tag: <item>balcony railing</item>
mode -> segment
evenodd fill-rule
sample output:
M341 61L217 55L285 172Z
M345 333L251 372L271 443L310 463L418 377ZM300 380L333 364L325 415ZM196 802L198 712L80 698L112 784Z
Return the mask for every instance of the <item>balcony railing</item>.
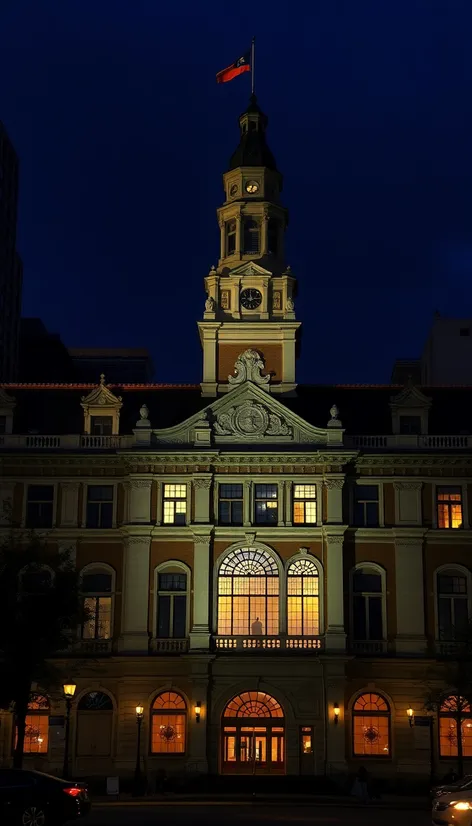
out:
M360 449L411 449L434 450L438 449L445 450L457 450L466 449L472 447L472 436L464 435L412 435L394 434L392 435L345 435L344 440L345 446Z
M75 651L84 655L91 655L100 656L112 654L112 649L113 641L110 639L104 640L97 639L95 640L79 640L74 646Z
M186 653L188 649L188 639L184 638L180 639L166 638L153 638L150 642L150 649L151 653L162 654L177 654Z
M77 434L45 435L35 434L6 434L0 436L0 448L12 449L57 450L74 450L78 449L91 450L117 449L131 447L134 442L134 435L111 435L101 436Z
M216 636L214 639L214 646L217 651L240 652L284 650L289 651L320 651L324 646L324 638L319 636L317 637L253 636Z
M361 654L376 655L385 653L387 650L387 641L376 641L372 640L362 641L355 640L350 642L350 649L353 654Z

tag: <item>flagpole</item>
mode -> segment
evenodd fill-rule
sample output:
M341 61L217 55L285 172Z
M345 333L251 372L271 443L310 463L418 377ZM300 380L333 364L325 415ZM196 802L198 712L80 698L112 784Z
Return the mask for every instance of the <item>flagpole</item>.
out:
M255 36L253 36L251 46L251 95L254 96L255 94Z

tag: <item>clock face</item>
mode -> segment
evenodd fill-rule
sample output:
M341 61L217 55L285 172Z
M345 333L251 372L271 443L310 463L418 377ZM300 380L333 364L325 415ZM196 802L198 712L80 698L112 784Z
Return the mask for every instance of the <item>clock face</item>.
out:
M233 196L237 194L238 190L238 186L237 184L233 184L230 189L230 196Z
M260 291L254 288L247 288L242 291L240 295L240 302L242 306L246 309L253 310L257 308L261 304L262 300L262 295Z
M252 194L256 193L259 189L259 184L255 181L251 181L247 182L245 187L247 192L251 194Z

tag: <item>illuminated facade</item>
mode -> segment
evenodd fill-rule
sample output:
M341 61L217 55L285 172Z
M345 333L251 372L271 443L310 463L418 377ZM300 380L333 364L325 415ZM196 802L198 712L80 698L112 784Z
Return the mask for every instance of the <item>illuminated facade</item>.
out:
M284 261L283 240L288 214L280 202L282 179L265 139L266 119L254 100L240 119L241 140L225 176L225 201L218 211L221 235L220 261L204 280L207 294L199 329L204 354L201 385L108 384L103 376L96 385L5 385L0 391L0 488L2 500L11 503L15 524L43 531L74 555L89 616L64 667L81 662L72 712L71 767L78 776L130 776L135 766L136 705L143 705L142 761L151 779L163 768L170 774L342 775L365 764L374 775L404 779L429 776L429 745L406 714L423 715L424 682L437 656L451 650L471 611L470 516L472 456L468 417L471 388L405 386L301 386L296 383L295 360L299 323L295 312L296 278ZM33 696L28 716L27 763L49 771L61 770L64 749L63 704L55 697ZM445 696L434 730L436 766L445 771L458 754L453 701ZM4 712L0 727L0 761L9 763L14 736L11 718ZM464 755L472 754L467 718L463 725Z

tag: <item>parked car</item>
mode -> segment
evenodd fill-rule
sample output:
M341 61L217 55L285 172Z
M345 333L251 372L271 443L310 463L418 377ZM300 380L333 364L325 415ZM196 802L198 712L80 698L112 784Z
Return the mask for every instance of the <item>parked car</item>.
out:
M432 788L430 792L431 797L434 798L458 790L463 790L472 789L472 775L465 775L465 776L452 783L443 783Z
M10 826L59 826L67 821L85 816L90 811L90 802L87 788L85 784L64 780L41 772L15 769L0 769L0 823Z
M432 822L434 826L472 826L472 790L469 789L450 793L446 793L436 798L432 804Z

